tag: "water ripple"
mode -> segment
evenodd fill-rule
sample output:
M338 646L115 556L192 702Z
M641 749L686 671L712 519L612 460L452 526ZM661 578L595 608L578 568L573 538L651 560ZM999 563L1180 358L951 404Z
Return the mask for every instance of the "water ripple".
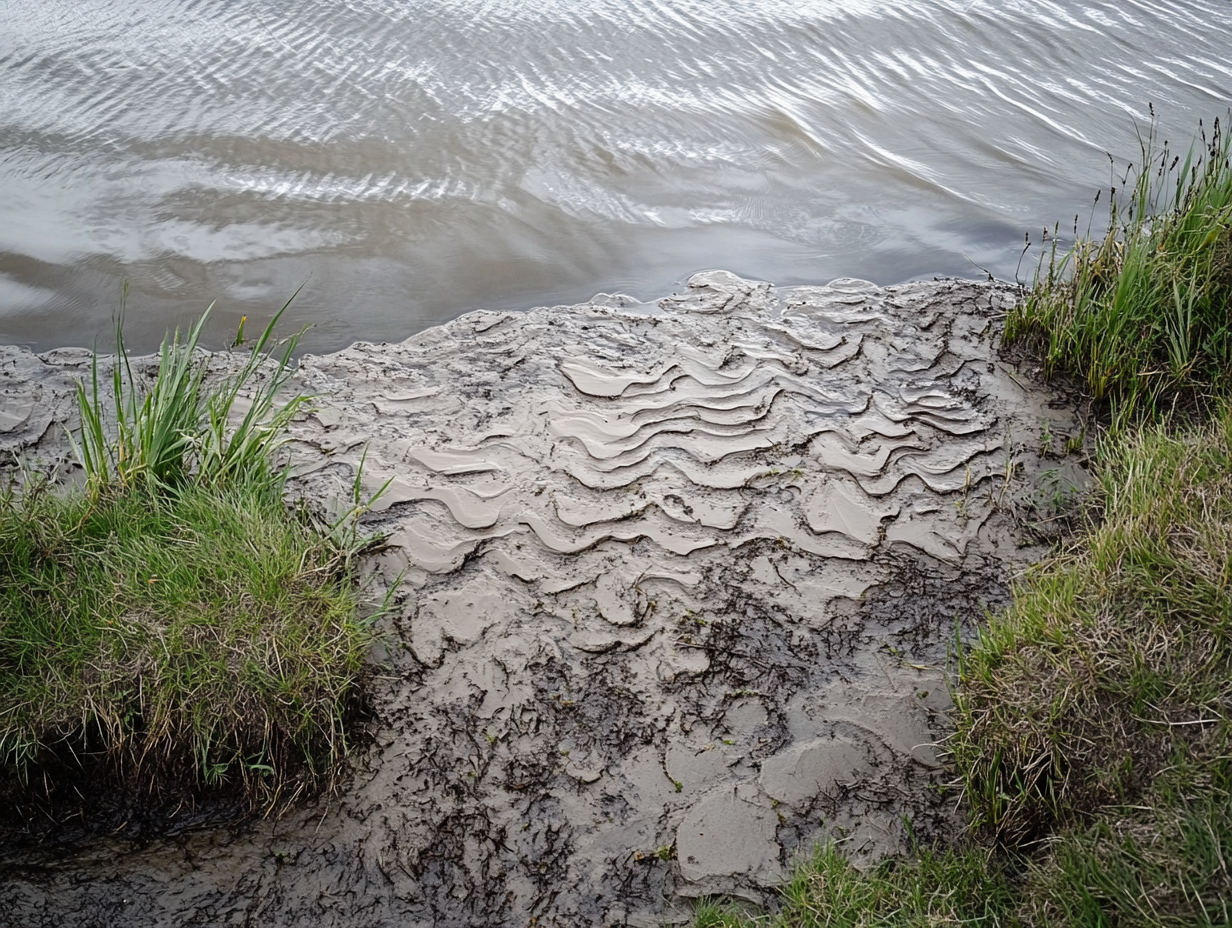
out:
M1161 116L1160 133L1182 143L1232 101L1232 6L1213 0L1170 3L988 0L445 0L304 0L249 8L220 0L9 0L0 14L0 337L38 345L90 341L107 327L121 277L131 278L152 320L179 312L184 299L221 299L220 323L276 304L311 273L312 280L297 308L304 320L318 322L313 348L336 347L356 337L397 339L477 305L504 308L581 299L598 289L658 290L706 265L789 282L853 274L887 283L932 273L1013 275L1024 232L1069 215L1107 180L1107 153L1132 159L1149 102Z

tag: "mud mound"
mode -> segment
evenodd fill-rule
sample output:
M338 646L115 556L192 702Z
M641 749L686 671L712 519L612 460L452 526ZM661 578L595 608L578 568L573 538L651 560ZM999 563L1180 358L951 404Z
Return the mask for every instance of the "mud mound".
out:
M366 447L365 484L374 488L392 479L373 519L395 545L377 567L385 583L401 583L378 692L374 743L338 809L265 824L246 834L194 833L135 847L115 839L77 855L9 863L0 903L23 924L506 925L657 924L688 911L687 898L720 891L759 900L783 875L797 849L831 835L865 860L902 847L905 817L923 838L946 829L952 809L934 743L945 728L947 647L989 607L1003 603L1009 565L1035 555L1021 517L1056 487L1058 442L1080 431L1072 410L997 356L999 321L1014 292L998 285L949 280L884 289L854 280L786 290L715 271L694 277L685 293L648 306L619 296L521 314L474 312L399 345L363 345L301 363L300 382L320 397L316 414L295 426L298 484L316 500L341 498ZM27 447L41 440L16 396L56 379L76 356L39 360L9 352L3 439Z

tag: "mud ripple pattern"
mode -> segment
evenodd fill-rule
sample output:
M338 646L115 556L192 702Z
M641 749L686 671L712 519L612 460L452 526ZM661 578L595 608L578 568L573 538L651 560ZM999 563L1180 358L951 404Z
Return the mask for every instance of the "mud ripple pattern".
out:
M904 815L924 837L948 822L936 741L944 732L946 646L1003 597L1009 566L1035 555L1019 520L1049 462L1039 437L1079 434L1073 411L998 355L999 321L1015 294L1005 286L947 280L883 289L855 279L784 290L717 271L694 276L685 292L650 305L619 296L520 314L475 312L398 345L358 345L332 356L304 358L298 378L318 398L316 413L295 425L297 485L324 504L343 495L362 458L368 488L389 484L371 520L394 544L376 567L379 582L398 585L378 689L374 741L338 809L263 825L238 838L204 832L139 848L114 841L85 858L49 860L11 876L0 898L30 924L91 924L105 910L125 924L552 925L653 924L687 911L687 898L721 891L759 900L784 874L797 850L827 836L842 838L855 855L878 856L902 845ZM69 361L9 354L8 396L35 389L31 364L62 378ZM0 438L37 432L15 398Z

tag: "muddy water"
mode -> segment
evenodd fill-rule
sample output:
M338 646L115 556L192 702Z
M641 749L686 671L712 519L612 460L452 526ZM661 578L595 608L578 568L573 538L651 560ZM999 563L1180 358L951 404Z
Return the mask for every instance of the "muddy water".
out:
M243 312L264 313L306 280L296 319L319 324L309 338L315 350L342 348L357 338L392 341L468 310L580 302L601 289L649 296L666 292L696 270L717 266L788 284L854 274L886 284L932 273L1013 277L1024 232L1067 218L1107 179L1105 150L1123 159L1136 153L1133 125L1153 103L1170 138L1190 138L1199 116L1218 116L1232 97L1232 6L1224 0L890 0L298 0L245 4L214 0L8 0L0 5L0 339L35 346L87 344L108 327L122 277L133 283L130 337L148 348L167 323L220 299L219 338Z
M831 837L863 861L904 847L906 820L922 840L949 833L956 802L935 743L945 729L947 645L1005 599L1007 575L1040 552L1038 528L1056 524L1049 505L1083 479L1063 450L1083 434L1072 408L997 351L999 324L1015 292L990 284L943 280L885 289L853 279L787 289L709 271L676 296L646 306L616 295L581 306L471 313L395 346L362 345L302 361L299 386L318 396L316 412L293 425L297 488L319 504L346 498L361 455L370 489L390 481L371 521L393 545L377 570L399 588L374 695L373 739L338 804L241 833L193 831L141 844L108 837L72 852L43 854L0 841L0 911L29 926L589 926L656 926L688 914L691 898L716 892L763 900L803 849ZM0 449L39 457L61 451L71 378L88 364L82 350L39 356L0 346Z

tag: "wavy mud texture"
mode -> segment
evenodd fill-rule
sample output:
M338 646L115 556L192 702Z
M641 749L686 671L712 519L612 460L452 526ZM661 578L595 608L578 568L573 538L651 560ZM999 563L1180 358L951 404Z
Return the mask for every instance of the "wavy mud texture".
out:
M999 285L943 281L883 289L853 279L787 290L711 271L655 306L617 297L521 314L474 312L399 345L364 345L302 362L300 384L320 396L316 413L295 426L298 487L320 502L342 497L366 447L365 482L372 489L393 478L372 520L396 545L377 566L384 583L401 582L375 698L374 740L337 807L300 814L241 833L191 832L137 846L112 837L81 852L9 855L0 907L23 925L650 925L685 915L690 897L722 892L759 900L784 875L798 849L832 836L863 860L901 848L906 817L922 838L945 833L954 807L935 743L944 733L947 649L991 607L1004 603L1010 566L1040 553L1026 524L1082 473L1058 454L1064 437L1080 434L1073 409L998 355L999 322L1015 293ZM0 357L0 444L38 454L84 356L65 351L38 359L12 350Z

